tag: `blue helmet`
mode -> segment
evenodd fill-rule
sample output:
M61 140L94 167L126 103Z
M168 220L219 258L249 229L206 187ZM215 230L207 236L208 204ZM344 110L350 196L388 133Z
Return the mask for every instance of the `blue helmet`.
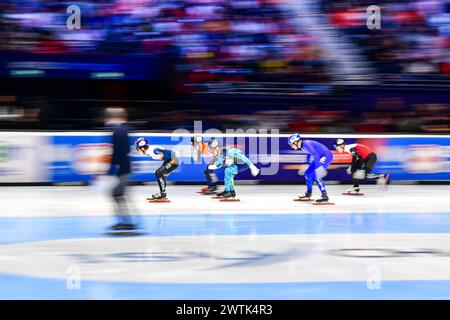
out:
M149 143L147 139L143 137L140 137L136 140L135 145L136 149L139 150L141 148L149 145Z
M290 146L297 141L301 140L301 137L299 133L298 133L291 135L288 139L288 143Z

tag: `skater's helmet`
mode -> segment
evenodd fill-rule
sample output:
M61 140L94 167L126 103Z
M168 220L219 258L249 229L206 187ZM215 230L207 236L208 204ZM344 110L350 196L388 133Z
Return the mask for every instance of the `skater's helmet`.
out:
M302 139L301 138L301 137L299 133L298 133L291 135L288 139L288 143L290 147L293 143L294 143Z
M191 137L191 144L194 145L195 145L203 141L203 138L200 136L194 136L196 137Z
M211 150L215 149L221 146L220 142L218 140L214 139L213 139L208 142L208 149Z
M149 141L145 138L144 137L140 137L136 140L135 145L136 149L139 150L143 147L147 146L149 145Z
M334 146L336 148L340 146L345 145L345 140L341 138L340 138L336 140Z

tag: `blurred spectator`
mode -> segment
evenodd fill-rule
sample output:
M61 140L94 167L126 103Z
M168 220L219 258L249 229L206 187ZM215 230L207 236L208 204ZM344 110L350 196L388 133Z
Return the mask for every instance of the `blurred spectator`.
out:
M202 1L180 0L143 0L128 2L117 0L106 3L89 0L80 3L82 22L81 30L67 32L65 25L65 8L64 3L28 0L11 0L0 5L0 50L53 54L74 53L125 53L129 54L152 53L167 53L175 47L180 48L172 61L188 83L200 83L214 81L325 81L325 69L318 53L319 49L311 35L307 31L299 32L291 25L289 14L279 10L277 6L267 1L215 0Z
M411 75L448 73L446 66L450 61L449 38L448 27L450 23L447 1L443 0L426 0L406 1L386 0L375 3L363 0L343 0L339 1L325 0L325 11L329 14L331 23L349 35L355 44L361 47L366 55L380 74L400 74ZM381 8L381 29L371 31L366 28L366 7L377 3Z

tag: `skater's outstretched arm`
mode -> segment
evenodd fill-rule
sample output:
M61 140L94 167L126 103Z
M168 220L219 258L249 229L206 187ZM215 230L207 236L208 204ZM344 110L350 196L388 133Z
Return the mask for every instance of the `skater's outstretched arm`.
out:
M242 161L249 166L253 165L253 164L248 157L247 157L238 149L234 148L228 150L228 155L229 157L233 157Z
M259 172L259 170L252 162L241 150L233 148L228 151L228 156L236 158L242 161L249 167L251 171L253 176L256 176Z

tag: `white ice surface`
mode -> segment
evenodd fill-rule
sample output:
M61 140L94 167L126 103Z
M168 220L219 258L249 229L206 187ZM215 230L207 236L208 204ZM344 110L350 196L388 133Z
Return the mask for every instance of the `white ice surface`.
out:
M450 186L444 185L392 185L387 188L373 185L362 187L363 196L345 196L341 195L350 187L342 185L334 185L328 186L330 201L334 202L335 206L314 206L310 203L293 202L297 195L305 191L305 186L301 185L280 186L238 185L237 192L241 202L223 203L206 196L196 194L201 186L182 186L168 185L168 193L171 203L149 204L145 199L157 191L156 186L134 186L129 188L129 197L136 212L142 215L179 214L225 214L229 213L250 214L278 214L343 213L450 213ZM113 211L113 205L109 197L89 187L73 186L56 186L54 187L0 187L0 194L1 203L0 210L0 216L93 216L110 215ZM315 196L319 196L319 192L315 191Z

